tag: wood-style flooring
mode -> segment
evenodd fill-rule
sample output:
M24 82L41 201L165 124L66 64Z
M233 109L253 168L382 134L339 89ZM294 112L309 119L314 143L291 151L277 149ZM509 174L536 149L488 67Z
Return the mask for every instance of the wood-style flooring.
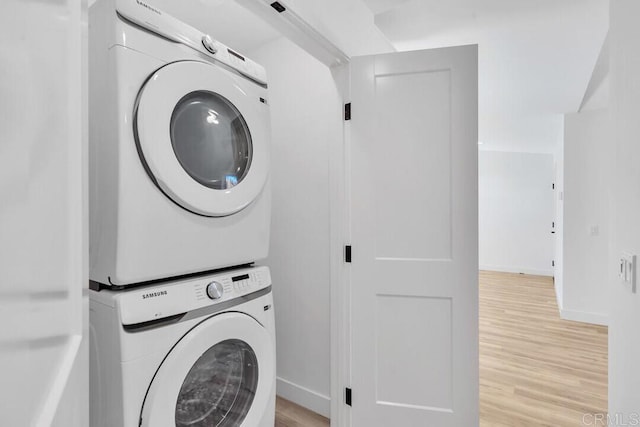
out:
M276 406L276 414L275 427L328 427L330 424L328 419L282 398L277 397Z
M481 427L573 427L588 425L597 426L590 415L607 413L607 327L560 320L552 279L547 277L491 272L480 272L480 401ZM275 427L328 427L330 420L278 397Z
M552 279L547 277L491 272L480 272L480 397L481 427L549 426L554 427L593 425L593 417L585 414L607 414L607 340L607 327L560 320Z

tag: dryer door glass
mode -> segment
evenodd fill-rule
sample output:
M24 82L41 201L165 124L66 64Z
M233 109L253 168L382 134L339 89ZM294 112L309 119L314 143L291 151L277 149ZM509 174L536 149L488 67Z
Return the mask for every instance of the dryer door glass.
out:
M178 396L175 413L175 421L176 427L186 427L237 426L241 424L249 410L255 395L258 383L258 366L256 354L246 342L235 339L223 341L210 348L199 358L190 370L183 383Z
M195 91L184 96L177 104L172 113L170 128L171 142L178 161L184 169L194 180L207 187L218 190L227 190L241 182L249 170L252 156L252 142L250 132L245 120L235 106L221 95L207 91Z

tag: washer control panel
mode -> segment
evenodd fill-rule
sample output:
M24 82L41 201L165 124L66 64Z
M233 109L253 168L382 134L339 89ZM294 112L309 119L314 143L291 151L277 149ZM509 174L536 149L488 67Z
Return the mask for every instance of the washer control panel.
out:
M224 291L223 287L219 282L213 281L207 285L206 289L207 295L210 299L215 300L222 298Z
M172 282L160 285L140 287L129 290L118 291L118 303L122 325L132 325L165 318L182 314L201 308L227 301L264 289L271 285L271 280L269 268L261 266L241 269L212 275Z

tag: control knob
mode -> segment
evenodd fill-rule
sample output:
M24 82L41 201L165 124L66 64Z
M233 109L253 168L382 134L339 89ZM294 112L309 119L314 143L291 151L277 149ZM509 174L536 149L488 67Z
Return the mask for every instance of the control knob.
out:
M202 43L206 50L213 54L216 54L217 50L214 42L212 38L208 35L204 35L202 38Z
M210 299L215 300L220 299L223 295L223 287L219 282L213 281L207 285L206 289L207 295Z

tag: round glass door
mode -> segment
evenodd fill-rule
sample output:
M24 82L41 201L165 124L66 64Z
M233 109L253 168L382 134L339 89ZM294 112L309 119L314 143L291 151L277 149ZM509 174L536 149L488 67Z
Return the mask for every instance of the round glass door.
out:
M190 370L183 383L178 396L175 413L175 427L228 427L240 425L246 416L255 396L258 380L258 364L256 355L249 345L243 341L235 339L230 339L216 344L204 353L196 362Z
M154 72L139 91L133 111L133 134L137 151L145 171L162 193L184 209L203 216L218 217L232 215L250 205L261 193L268 180L270 131L269 126L269 107L259 100L265 95L264 89L234 76L220 67L196 61L181 61L165 65Z
M250 167L252 156L252 141L250 131L244 118L235 106L221 95L206 91L195 91L184 96L177 104L171 117L170 136L174 152L180 164L189 175L200 184L216 190L227 190L239 184L245 177Z
M191 329L173 346L153 376L141 409L140 427L249 427L264 425L263 419L274 399L275 381L275 349L272 334L251 316L236 312L229 312L209 317Z

